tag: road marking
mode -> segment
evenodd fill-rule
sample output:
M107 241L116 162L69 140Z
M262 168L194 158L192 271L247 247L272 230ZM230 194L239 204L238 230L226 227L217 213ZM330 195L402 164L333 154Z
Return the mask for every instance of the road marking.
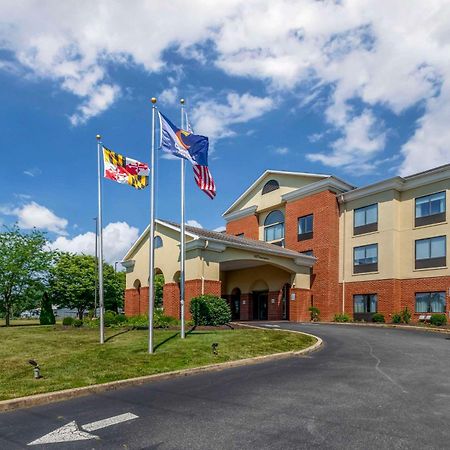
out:
M279 325L271 324L264 324L265 327L276 328L280 328L280 327Z
M82 429L89 432L93 431L113 425L120 423L138 418L138 416L134 414L130 413L125 413L120 415L119 415L105 419L82 425Z
M130 413L126 413L93 422L80 426L86 431L81 431L75 420L45 435L40 438L29 443L29 446L34 445L54 443L75 441L95 439L99 439L100 438L96 435L88 433L88 431L93 431L138 418L137 415Z
M81 431L79 430L78 426L75 421L69 423L47 434L36 440L29 443L28 446L34 445L54 443L76 441L94 439L98 439L99 437L95 435Z

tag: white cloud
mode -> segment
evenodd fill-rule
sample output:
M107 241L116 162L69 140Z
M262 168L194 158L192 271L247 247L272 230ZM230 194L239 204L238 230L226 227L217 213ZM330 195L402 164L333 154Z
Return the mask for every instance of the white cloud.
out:
M203 226L197 221L193 219L186 221L186 225L198 228L203 228Z
M3 23L0 29L0 39L9 59L0 59L0 70L14 71L12 63L31 78L52 80L64 90L80 98L81 106L69 117L73 124L80 124L109 107L118 97L121 89L110 78L112 65L138 66L148 72L171 71L165 57L168 49L179 53L187 61L193 60L215 65L229 75L257 79L266 84L269 93L259 98L269 103L273 91L280 97L295 98L299 90L304 94L301 104L315 107L318 92L329 92L328 102L322 112L329 126L344 135L334 143L328 156L337 165L335 149L350 139L348 125L362 116L351 107L357 102L374 115L378 105L398 115L420 102L424 108L415 133L402 149L405 160L401 168L402 173L448 162L450 158L450 146L443 145L450 140L450 128L443 125L449 98L447 85L450 81L450 3L446 0L409 0L405 8L405 0L316 1L312 0L259 0L215 2L192 0L186 10L183 0L153 1L137 0L131 3L98 0L88 6L73 0L59 2L32 0L25 2L5 0L0 3L0 13ZM198 102L196 109L205 117L197 116L199 132L208 133L215 139L233 134L232 125L263 115L241 114L233 109L233 98L225 103L220 105L214 101ZM366 154L366 163L375 164L382 151L382 139L369 128L361 125L360 138L366 148L378 148ZM433 156L428 160L422 161L421 150ZM264 103L265 111L272 109L274 104ZM240 95L234 104L244 107L240 102ZM205 51L212 44L213 51Z
M169 105L173 105L177 103L178 97L178 89L175 85L171 87L166 89L161 92L158 97L158 101L159 101L164 104Z
M216 228L212 231L220 232L221 233L226 231L226 227L225 226L221 226Z
M139 230L135 227L131 226L125 222L114 222L107 225L103 230L103 241L104 257L107 262L112 263L121 260L126 253L137 239L139 235ZM86 233L77 235L72 238L69 238L60 236L50 244L50 248L57 250L74 253L82 253L91 255L95 254L95 232L88 232Z
M355 117L344 125L344 136L336 140L332 145L333 151L330 153L310 153L305 156L311 161L319 161L328 166L335 167L342 166L350 171L357 170L361 173L367 172L371 167L371 162L376 154L382 150L385 144L386 134L380 130L375 118L371 111L366 110L360 115Z
M195 132L201 134L208 136L213 140L223 138L234 134L230 127L232 124L244 123L250 120L261 116L274 107L274 101L269 97L259 97L246 93L240 95L234 91L226 95L226 102L221 103L211 100L199 101L195 106L191 115Z
M68 223L67 219L59 217L56 215L49 209L33 201L18 207L4 207L0 208L0 213L7 215L16 216L19 227L26 229L30 229L35 228L52 232L62 235L67 234L66 229Z
M35 168L30 168L25 170L23 173L28 176L33 177L35 177L41 174L42 172L40 168L34 167Z
M276 147L273 152L279 155L287 155L289 152L289 148L287 147Z

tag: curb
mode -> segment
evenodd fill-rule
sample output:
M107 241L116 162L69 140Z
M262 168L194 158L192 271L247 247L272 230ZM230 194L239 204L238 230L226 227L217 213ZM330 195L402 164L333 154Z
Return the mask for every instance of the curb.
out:
M338 322L300 322L300 324L310 324L319 325L323 324L328 325L351 326L365 327L382 328L395 328L407 330L417 330L427 332L433 332L437 333L450 334L450 329L443 329L427 327L417 326L412 325L392 324L386 324L364 323Z
M0 413L10 411L17 409L33 407L89 395L90 394L112 391L125 387L136 386L150 382L170 379L199 374L206 372L218 371L230 368L255 364L262 362L270 361L309 354L315 351L321 347L323 343L322 339L312 334L291 330L278 329L281 331L303 334L315 338L316 342L311 346L301 350L271 354L220 363L211 364L199 367L174 371L158 374L144 376L94 385L57 391L39 394L7 400L0 401ZM267 328L255 326L245 325L250 328L263 329L267 331Z

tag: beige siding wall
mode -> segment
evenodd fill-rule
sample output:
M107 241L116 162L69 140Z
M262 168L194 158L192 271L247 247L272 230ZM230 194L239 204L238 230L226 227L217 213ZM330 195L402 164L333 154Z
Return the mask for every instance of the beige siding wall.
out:
M402 192L391 190L347 202L341 207L340 226L340 282L343 278L343 268L345 272L345 281L350 282L396 278L400 279L445 276L450 275L449 268L416 270L414 267L415 263L415 240L436 236L447 235L447 264L450 257L450 227L448 221L450 210L450 179L432 184ZM441 224L431 225L416 228L414 224L415 214L415 198L444 190L447 192L446 199L447 221ZM362 274L353 274L353 249L358 246L366 245L378 243L378 272ZM378 202L378 231L360 235L354 236L353 231L354 209L370 205Z
M263 211L269 208L271 208L282 203L281 196L285 194L322 179L324 177L306 177L290 175L276 174L270 174L265 178L247 194L245 198L234 207L232 211L236 211L257 205L257 211ZM274 191L262 195L262 187L271 179L278 181L280 188Z

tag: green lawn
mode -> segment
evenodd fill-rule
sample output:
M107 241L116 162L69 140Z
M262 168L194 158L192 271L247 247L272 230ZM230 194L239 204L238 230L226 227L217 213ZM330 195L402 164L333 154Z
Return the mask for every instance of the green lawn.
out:
M314 343L314 338L305 335L267 330L243 329L228 330L196 331L188 334L183 342L176 331L160 330L155 331L156 352L152 355L147 354L148 331L134 330L121 333L120 329L107 330L107 342L102 346L98 344L98 329L68 328L58 326L0 327L0 400L70 388L83 386L186 368L274 353L302 349ZM35 359L41 366L42 379L34 380L32 376L32 366L27 363L28 359ZM219 356L212 355L211 346L213 342L219 343Z

